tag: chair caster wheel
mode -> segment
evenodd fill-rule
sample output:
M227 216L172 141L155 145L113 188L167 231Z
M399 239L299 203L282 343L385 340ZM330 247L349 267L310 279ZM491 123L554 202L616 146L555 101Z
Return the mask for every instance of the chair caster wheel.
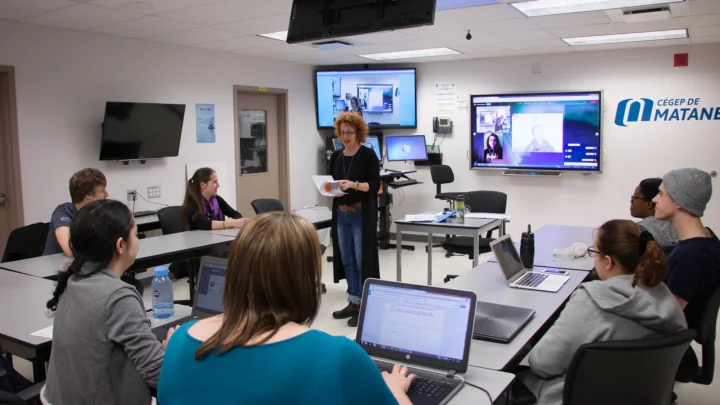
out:
M446 253L445 256L447 258L449 258L453 255L450 253Z

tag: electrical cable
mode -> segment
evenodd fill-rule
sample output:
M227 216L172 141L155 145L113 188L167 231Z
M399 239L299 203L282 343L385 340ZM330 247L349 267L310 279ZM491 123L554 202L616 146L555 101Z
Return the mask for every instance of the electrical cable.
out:
M160 205L162 209L162 207L170 207L168 204L152 202L147 200L146 198L136 191L134 195L138 196L145 201L151 204L158 205Z
M465 384L471 386L480 390L484 392L487 396L491 404L493 403L493 400L491 395L488 391L483 388L469 382L465 381Z

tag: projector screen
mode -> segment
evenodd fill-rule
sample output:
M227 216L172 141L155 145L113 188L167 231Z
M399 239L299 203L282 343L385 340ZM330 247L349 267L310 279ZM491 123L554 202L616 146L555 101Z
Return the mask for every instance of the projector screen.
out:
M600 171L602 133L601 129L602 95L600 91L588 92L528 93L523 94L471 95L471 169L517 169L563 171Z

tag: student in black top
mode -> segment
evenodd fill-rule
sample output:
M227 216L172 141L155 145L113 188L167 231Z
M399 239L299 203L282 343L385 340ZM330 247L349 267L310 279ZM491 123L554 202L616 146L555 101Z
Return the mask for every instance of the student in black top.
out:
M199 168L187 183L186 193L182 208L182 212L185 229L190 230L215 230L242 227L247 221L221 197L216 194L220 185L215 171L209 168Z
M340 186L347 194L333 199L332 234L333 246L339 247L334 253L334 279L336 283L343 279L347 279L349 302L348 306L332 314L335 319L348 319L348 326L357 326L359 311L359 303L365 278L379 278L379 264L377 246L377 195L380 187L379 164L377 156L373 150L364 146L368 131L367 125L359 114L350 112L340 113L335 122L335 135L342 140L344 148L334 153L330 162L331 173L334 179L339 181Z
M689 328L697 329L703 311L708 299L715 290L720 287L720 241L711 229L704 227L701 220L712 193L711 175L698 169L688 168L671 171L665 175L658 194L653 200L656 205L655 214L658 219L670 221L678 233L679 242L668 258L669 274L666 283L675 296L687 319Z

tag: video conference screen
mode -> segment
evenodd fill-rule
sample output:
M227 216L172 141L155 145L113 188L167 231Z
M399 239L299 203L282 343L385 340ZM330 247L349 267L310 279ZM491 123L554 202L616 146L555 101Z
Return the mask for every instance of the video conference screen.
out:
M494 95L471 95L471 168L502 168L544 170L600 171L602 94L598 92L573 92Z
M367 124L373 128L417 128L416 111L416 70L412 69L400 69L329 71L316 71L316 99L318 128L332 128L336 117L343 111L350 111L359 112Z

